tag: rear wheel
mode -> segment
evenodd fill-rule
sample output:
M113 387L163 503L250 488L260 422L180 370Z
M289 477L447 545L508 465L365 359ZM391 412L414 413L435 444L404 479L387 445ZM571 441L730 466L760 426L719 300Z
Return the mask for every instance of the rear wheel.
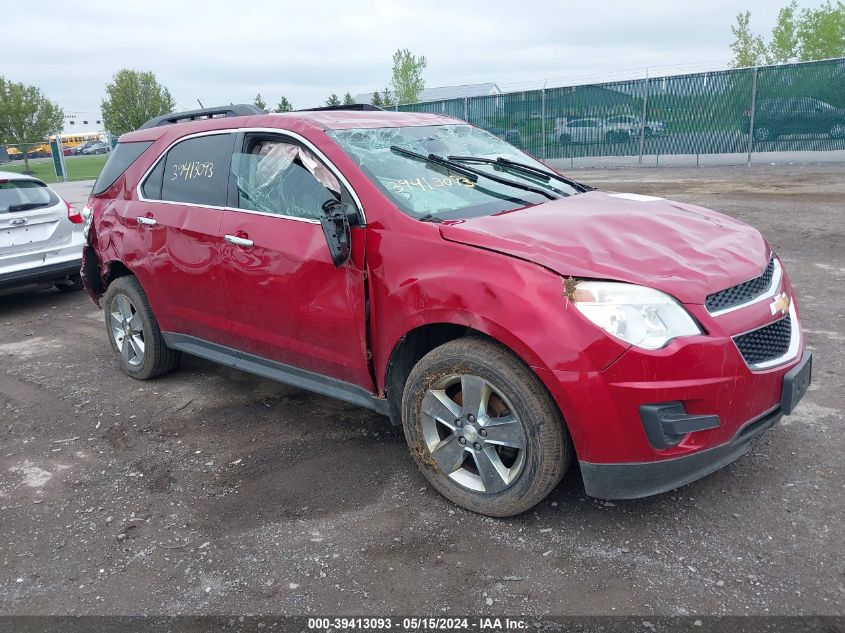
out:
M771 128L764 125L755 127L753 136L755 141L762 142L773 140L773 134Z
M180 353L169 348L165 342L145 294L134 276L125 276L117 279L110 284L103 299L106 325L112 347L118 358L122 370L131 377L143 380L153 378L167 373L175 369L179 362Z
M405 436L414 459L428 481L446 498L470 510L491 516L512 516L535 506L557 485L571 462L571 443L558 408L536 375L510 352L491 342L466 338L447 343L427 354L412 370L405 387L402 406Z

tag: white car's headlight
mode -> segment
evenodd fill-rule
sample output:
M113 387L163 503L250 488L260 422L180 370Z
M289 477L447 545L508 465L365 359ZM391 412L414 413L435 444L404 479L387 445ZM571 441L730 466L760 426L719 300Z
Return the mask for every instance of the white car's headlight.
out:
M682 305L672 297L655 289L626 283L582 281L576 285L574 295L574 306L592 322L614 336L632 345L646 349L659 349L676 337L702 334L701 329Z

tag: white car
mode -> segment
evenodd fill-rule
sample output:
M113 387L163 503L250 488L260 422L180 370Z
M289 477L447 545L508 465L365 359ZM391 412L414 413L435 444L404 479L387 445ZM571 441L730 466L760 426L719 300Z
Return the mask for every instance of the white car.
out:
M0 171L0 295L23 290L45 288L55 285L61 292L82 288L80 276L82 249L85 242L83 232L83 216L42 181L19 173Z
M606 119L605 129L618 131L630 137L634 137L638 138L640 135L640 118L628 115L617 115ZM664 135L667 131L667 126L665 122L653 120L646 120L643 131L644 136L647 138L657 135Z
M554 130L554 137L563 145L574 143L614 143L627 141L629 137L624 131L615 129L608 129L603 120L596 118L581 118L575 119L557 118Z

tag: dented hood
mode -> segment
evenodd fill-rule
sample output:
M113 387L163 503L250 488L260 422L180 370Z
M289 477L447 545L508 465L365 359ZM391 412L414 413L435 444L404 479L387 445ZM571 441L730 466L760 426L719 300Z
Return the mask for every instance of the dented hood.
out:
M708 294L745 281L761 274L768 261L770 248L758 230L727 216L696 206L648 196L593 191L531 207L489 216L447 222L439 226L443 239L498 252L539 264L564 276L623 281L656 288L668 293L685 303L702 303Z

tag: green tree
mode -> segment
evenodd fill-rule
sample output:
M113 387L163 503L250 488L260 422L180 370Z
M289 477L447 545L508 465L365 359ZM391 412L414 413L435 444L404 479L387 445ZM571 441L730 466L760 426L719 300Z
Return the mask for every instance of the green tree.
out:
M340 100L336 94L332 93L325 103L326 106L336 106L341 105L341 101Z
M372 93L371 101L372 105L379 107L384 107L384 102L381 95L377 90Z
M382 93L382 107L388 108L396 105L396 100L394 95L388 87L385 87Z
M398 49L393 56L393 65L391 85L398 104L417 103L424 88L425 82L422 75L427 66L426 56L415 57L408 49Z
M282 96L277 105L274 112L292 112L294 109L292 103L284 96Z
M63 127L64 113L60 107L45 97L39 88L21 83L8 82L0 76L0 142L20 143L45 140L52 134L61 132ZM29 172L29 168L26 148L21 148L24 150L25 172Z
M796 35L801 61L810 61L845 56L845 4L840 1L834 6L829 1L815 9L806 8L802 10L797 24Z
M150 118L172 112L175 108L175 102L167 88L158 83L154 73L127 69L122 69L113 76L112 82L106 85L105 89L107 97L101 103L104 127L112 134L116 136L135 130Z
M793 0L781 8L768 45L750 29L750 11L737 14L736 23L732 28L734 39L731 48L734 54L733 67L753 66L765 61L769 63L782 63L794 61L811 61L845 56L845 4L840 0L834 5L828 0L818 8L804 8L799 13L797 1Z
M751 11L746 11L736 16L736 22L731 28L734 39L730 46L734 56L732 63L733 67L738 68L758 65L766 59L766 47L762 38L751 31L750 26Z
M259 93L255 97L253 101L253 105L263 110L267 109L266 103L259 91Z
M356 103L353 97L350 92L347 92L344 96L343 101L343 105L353 105Z
M795 60L798 56L798 45L796 20L797 14L797 2L794 0L779 10L777 21L773 29L768 51L767 60L771 63L782 63Z

